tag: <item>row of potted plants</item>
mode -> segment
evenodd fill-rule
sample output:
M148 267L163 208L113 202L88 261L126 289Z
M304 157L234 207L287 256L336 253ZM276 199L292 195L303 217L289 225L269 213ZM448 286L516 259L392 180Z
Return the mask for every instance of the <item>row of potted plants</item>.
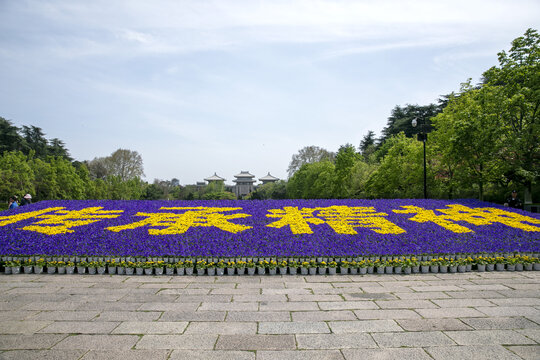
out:
M387 259L375 258L352 259L339 261L313 258L301 261L280 259L243 260L239 259L218 259L214 261L210 259L184 259L173 262L162 260L133 261L120 259L102 260L93 258L77 259L78 261L53 260L27 258L6 260L2 262L5 274L33 273L38 274L44 273L53 274L108 274L131 275L207 275L214 276L229 275L300 274L304 275L327 274L400 274L423 273L450 273L474 271L523 271L540 270L540 261L538 257L523 255L505 256L434 257L427 259L412 257L400 257Z

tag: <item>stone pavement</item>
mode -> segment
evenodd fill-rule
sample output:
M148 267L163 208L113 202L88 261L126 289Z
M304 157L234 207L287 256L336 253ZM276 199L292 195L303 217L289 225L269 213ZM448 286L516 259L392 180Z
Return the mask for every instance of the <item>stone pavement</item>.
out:
M540 272L494 272L488 273L344 276L225 276L221 277L84 275L0 275L0 359L191 359L273 359L420 359L540 359Z

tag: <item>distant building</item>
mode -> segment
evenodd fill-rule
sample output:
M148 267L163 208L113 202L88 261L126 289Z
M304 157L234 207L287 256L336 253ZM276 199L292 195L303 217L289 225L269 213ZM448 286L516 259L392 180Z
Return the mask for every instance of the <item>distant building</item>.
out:
M242 171L233 177L237 178L233 180L234 184L233 191L238 198L240 198L251 193L254 189L254 183L257 181L253 179L256 177L248 172L250 171Z
M209 183L214 182L223 182L227 180L219 176L215 173L213 173L215 174L209 177L204 179L206 181Z
M264 185L268 183L273 183L279 181L280 179L269 174L271 173L267 172L269 173L265 176L261 178L258 180L262 182L262 185Z

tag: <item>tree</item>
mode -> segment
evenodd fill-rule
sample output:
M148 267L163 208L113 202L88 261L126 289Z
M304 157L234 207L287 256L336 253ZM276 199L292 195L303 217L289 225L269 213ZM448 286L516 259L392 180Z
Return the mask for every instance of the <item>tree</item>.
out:
M5 151L21 150L22 138L19 134L19 128L13 125L10 121L0 117L0 155Z
M525 187L525 203L532 203L532 187L540 178L540 148L539 144L540 132L539 116L540 112L540 36L536 30L528 29L523 36L515 39L509 52L502 51L498 54L499 66L494 66L483 74L487 86L498 87L501 91L498 101L502 102L504 111L500 112L500 121L502 129L501 139L502 145L501 154L505 162L509 167L504 175L514 182L521 184Z
M138 152L125 149L118 149L107 158L108 175L117 176L122 181L130 180L144 176L143 163L142 157Z
M347 198L349 195L348 191L350 187L352 169L355 163L358 159L354 146L350 144L347 144L340 147L336 156L334 174L334 185L333 194L335 198Z
M293 176L295 172L299 170L304 164L314 163L326 160L333 161L334 155L333 153L328 151L325 149L315 146L308 146L299 150L298 154L294 154L288 168L288 174L289 178Z
M13 151L11 152L4 152L0 157L0 201L6 201L13 195L21 196L27 193L34 193L34 173L28 162L27 156L18 151Z
M374 132L370 130L363 138L360 143L359 147L359 151L362 156L363 156L364 160L367 160L370 156L370 155L374 153L376 149L376 142L377 140Z
M249 195L249 199L254 200L279 199L287 199L287 193L286 188L288 183L282 180L276 182L272 182L257 186L254 192Z
M48 142L42 129L38 127L32 125L31 127L23 126L22 132L23 138L23 143L24 151L27 155L32 149L36 157L42 158L48 155Z
M329 161L320 161L322 162L307 163L302 166L289 180L287 183L287 197L292 198L314 199L319 198L333 198L334 182L334 164Z
M70 157L69 152L65 147L65 143L61 140L57 138L52 138L54 139L49 140L47 147L47 154L52 156L61 157L62 157L70 161L74 160Z

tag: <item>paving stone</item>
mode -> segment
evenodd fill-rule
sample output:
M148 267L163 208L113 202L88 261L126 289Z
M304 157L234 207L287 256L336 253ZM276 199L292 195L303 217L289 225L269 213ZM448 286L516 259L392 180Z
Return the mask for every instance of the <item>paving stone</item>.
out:
M354 313L358 319L362 320L369 319L421 319L420 315L414 311L405 309L383 309L379 310L354 310Z
M464 298L459 299L435 299L431 301L442 308L450 308L471 307L478 307L494 306L496 305L484 299Z
M262 288L262 295L311 295L312 293L313 292L309 289L305 288L297 288L275 289L268 289L264 288L263 290ZM331 289L333 288L329 288L327 289Z
M71 321L57 321L39 331L41 333L76 334L106 334L111 333L111 331L119 325L119 322L105 322Z
M263 284L259 282L241 282L237 284L236 288L241 289L250 288L259 289L260 292L263 288L266 289L281 289L285 288L285 283L282 282L278 283L269 283Z
M439 307L432 302L428 300L379 300L374 302L381 308L384 309L427 309L435 308Z
M136 344L140 337L133 335L109 335L78 335L68 336L56 345L55 344L54 349L77 349L100 350L110 349L111 350L129 350Z
M72 302L63 301L61 302L34 302L27 304L20 309L23 310L40 310L44 311L49 310L76 310L81 306L81 302L76 301Z
M136 310L144 304L142 303L128 303L120 301L118 302L99 302L94 302L86 303L82 303L74 310L87 310L110 311L127 311Z
M487 317L484 313L472 308L441 308L437 309L418 309L416 310L422 317L427 318L448 318L471 317Z
M339 334L346 333L373 332L387 332L394 331L399 332L404 330L397 325L396 321L390 320L361 320L357 321L333 321L327 322L333 333Z
M510 317L506 318L500 317L502 318L462 318L461 320L475 329L480 330L485 330L498 329L502 330L519 329L539 329L540 325L537 324L523 317Z
M239 311L228 311L225 321L238 322L244 321L248 322L255 321L253 322L268 321L291 321L291 317L289 311L274 311L276 312L268 311L260 311L253 312L247 311L243 312Z
M40 313L39 311L20 311L17 310L13 311L0 311L0 322L9 321L19 320L20 321L27 319L38 320L45 320L47 319L42 319L36 318L36 315Z
M330 333L328 326L325 322L298 322L260 322L258 332L260 334L307 334L326 333Z
M173 303L182 295L162 295L140 294L135 294L129 293L124 296L121 300L122 302L151 303Z
M144 321L127 321L122 323L111 332L114 334L182 334L186 328L189 322L166 322Z
M338 311L307 311L291 312L292 320L301 322L304 321L320 321L343 320L357 320L356 315L352 311L346 310L342 310Z
M207 303L203 302L198 309L200 311L210 311L214 310L215 311L257 311L259 308L259 302L243 302L221 303Z
M216 289L211 289L210 292L211 294L220 295L260 295L262 290L255 288L238 289L234 288L218 288ZM194 289L192 290L196 290L198 289Z
M76 360L80 359L85 352L85 350L13 350L0 353L0 359L5 360L33 360L37 359L44 360Z
M215 347L216 350L257 350L258 352L264 350L292 350L296 349L296 343L293 335L221 335L218 340Z
M369 334L357 333L353 333L351 334L300 334L296 335L297 344L299 349L334 349L357 348L376 348L377 345Z
M401 327L407 331L432 331L455 330L472 330L472 328L464 323L457 319L405 319L401 320L396 320Z
M535 309L534 307L516 306L515 307L509 306L499 306L497 307L477 307L477 311L478 310L490 316L504 317L521 316L540 316L540 310Z
M192 303L211 302L231 302L234 296L230 295L182 295L175 301L178 302Z
M506 348L516 354L522 359L529 360L536 360L540 358L540 346L538 345L533 345L529 346L507 346Z
M202 304L198 302L194 303L183 303L177 302L179 303L159 302L152 302L148 303L143 303L137 310L152 311L194 311L198 309ZM217 302L216 305L217 307Z
M447 331L444 333L460 345L484 345L501 344L512 345L535 344L534 341L513 330L477 330L473 331Z
M435 360L460 359L490 360L507 360L520 359L502 346L496 345L492 345L488 346L459 346L437 347L430 347L425 349Z
M399 292L392 294L394 295L400 299L405 300L420 300L445 299L450 298L450 296L443 292L433 291L435 292L407 292L403 293Z
M413 290L417 292L437 292L456 291L463 291L464 289L454 285L441 285L433 286L427 285L429 286L413 286L412 289ZM477 289L480 290L482 289Z
M397 299L396 294L380 293L368 293L353 292L349 293L343 293L342 295L345 299L346 300L376 300L385 299L390 300Z
M344 300L341 296L337 295L323 295L319 294L313 295L303 295L291 294L287 296L290 302L306 301L309 302L309 301L320 302L337 302L344 301Z
M15 335L0 335L0 350L13 350L24 349L28 350L41 349L48 349L58 343L66 337L66 335L40 334L19 334Z
M225 319L226 313L225 311L165 311L158 321L222 321Z
M540 291L538 290L507 290L503 291L501 290L496 292L503 296L509 298L539 298L540 296Z
M471 299L472 298L487 299L500 298L504 298L505 296L495 291L473 291L467 290L469 291L456 291L446 292L450 297L459 299L460 298L467 298Z
M330 302L323 302L319 303L320 310L344 310L367 309L380 309L375 302L366 300L367 301L352 301Z
M497 299L487 299L491 302L497 305L502 306L536 306L536 307L540 306L540 298L505 298L501 299L499 298Z
M209 350L213 349L215 343L219 335L199 335L144 335L136 345L136 349L176 349Z
M32 320L42 320L65 321L86 321L91 320L98 316L101 313L98 311L84 311L80 310L74 311L63 311L43 311L38 313L32 317Z
M309 360L315 360L319 359L324 360L343 360L344 358L342 354L337 350L298 350L294 351L257 351L257 359L264 360L298 360L302 359Z
M80 360L123 360L127 359L132 360L145 360L149 359L164 360L168 358L169 352L168 350L134 350L116 351L112 350L104 351L100 351L92 350L85 354L85 356Z
M402 360L433 360L422 348L388 348L386 349L343 349L342 352L346 360L363 360L367 359L374 360L393 360L397 359Z
M461 285L460 287L465 290L479 291L484 290L490 290L494 291L505 290L509 290L509 287L499 284L488 284L484 285Z
M540 330L536 329L518 329L520 330L515 330L516 332L528 337L528 338L532 339L538 343L540 343Z
M234 322L230 321L228 322L191 322L187 328L184 334L214 334L223 335L243 334L248 335L257 333L257 322Z
M92 320L95 321L154 321L160 318L163 312L157 311L103 311L100 315Z
M221 350L217 351L207 351L179 350L174 350L171 354L169 358L171 360L210 360L214 359L219 360L255 360L255 352L245 351L225 351Z
M22 302L16 301L3 301L1 302L0 303L0 311L11 311L20 310L31 303L23 301ZM27 309L22 309L25 310L29 310ZM14 299L12 298L10 297L10 299ZM35 310L39 310L41 309L37 309Z
M260 311L310 311L319 310L317 303L313 302L269 302L267 303L260 303ZM327 302L323 304L328 304Z
M51 324L51 321L3 321L0 327L0 334L30 334L35 333Z
M260 295L238 295L230 296L233 298L232 302L285 302L288 300L286 295L282 294L278 295L262 295L258 294Z
M377 344L382 348L411 347L443 346L448 346L455 345L455 342L441 332L435 331L431 331L427 332L412 332L390 333L373 333L372 335Z

